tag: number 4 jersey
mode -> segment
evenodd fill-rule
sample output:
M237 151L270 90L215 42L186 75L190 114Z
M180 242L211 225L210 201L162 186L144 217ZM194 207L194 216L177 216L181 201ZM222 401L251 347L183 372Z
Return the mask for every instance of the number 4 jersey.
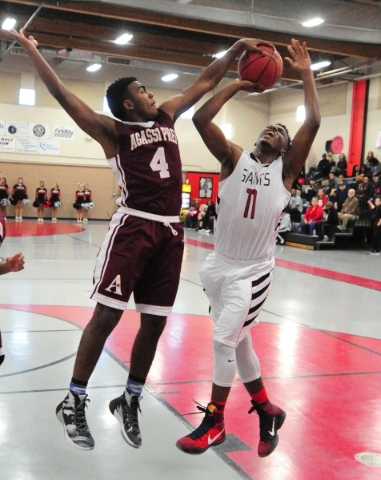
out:
M215 224L215 251L228 259L250 261L264 261L272 259L275 249L275 241L282 211L288 203L290 194L284 186L282 174L283 164L281 156L270 164L263 164L247 151L243 152L232 174L220 183L217 202L217 220Z
M157 118L153 121L143 123L115 121L120 147L118 156L107 160L115 173L121 196L117 200L118 206L128 207L133 209L158 215L167 216L179 215L181 207L181 191L182 179L181 162L177 137L174 130L174 123L170 116L163 111L159 109Z

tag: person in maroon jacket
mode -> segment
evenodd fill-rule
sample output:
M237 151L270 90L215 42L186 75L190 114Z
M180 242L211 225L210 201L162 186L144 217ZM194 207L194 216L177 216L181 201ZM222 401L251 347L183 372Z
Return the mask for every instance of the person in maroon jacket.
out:
M300 224L300 232L304 234L309 234L313 235L316 228L316 224L321 221L324 215L324 212L322 207L318 205L318 197L313 197L311 201L311 205L307 209Z
M94 273L94 286L90 296L97 302L92 319L85 328L80 343L68 394L56 409L57 417L63 425L67 441L79 449L88 450L94 448L95 443L87 424L85 409L88 398L86 387L107 339L118 323L133 292L141 323L133 345L128 379L122 395L110 402L109 409L120 423L123 439L134 448L141 448L142 442L138 418L142 391L156 352L158 341L165 327L167 316L171 313L179 283L184 244L183 239L184 232L179 217L181 205L182 171L178 141L174 128L175 121L207 93L216 87L236 58L246 51L261 53L260 45L274 46L268 42L257 39L240 39L229 48L223 57L212 62L188 88L157 105L151 92L134 77L121 78L110 85L106 94L109 107L115 118L95 112L64 85L37 49L38 44L33 36L26 37L24 30L11 30L9 35L23 47L52 95L81 129L100 144L115 175L121 194L117 201L118 209L112 216L109 228L97 257ZM252 87L259 91L264 88L259 84Z
M0 276L11 272L16 272L22 270L24 267L24 258L21 252L20 252L11 257L7 257L5 261L0 263ZM6 231L4 217L0 211L0 247L6 235ZM0 365L3 363L5 356L2 342L1 331L0 332Z

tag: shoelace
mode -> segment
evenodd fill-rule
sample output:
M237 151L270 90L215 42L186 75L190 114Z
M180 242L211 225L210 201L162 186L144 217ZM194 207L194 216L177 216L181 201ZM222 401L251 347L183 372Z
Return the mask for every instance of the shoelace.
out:
M197 405L198 412L192 412L181 415L182 416L204 413L206 414L199 427L192 432L189 436L191 439L196 440L204 435L209 429L215 425L215 421L212 413L210 413L206 407L197 402L198 401L193 400Z
M131 406L130 404L129 406L127 400L124 409L125 420L129 420L130 427L134 430L139 432L140 431L139 427L138 418L138 411L142 414L140 407L139 400L137 399L135 400L132 396L131 401Z
M87 407L86 403L91 401L90 400L86 395L86 398L85 398L79 402L77 406L75 406L74 411L74 422L76 426L77 433L81 435L89 433L89 429L87 424L85 412L85 408Z

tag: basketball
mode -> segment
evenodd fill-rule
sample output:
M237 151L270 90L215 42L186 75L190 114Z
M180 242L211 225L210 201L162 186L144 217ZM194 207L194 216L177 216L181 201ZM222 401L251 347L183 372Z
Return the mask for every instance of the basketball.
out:
M263 55L255 52L249 52L245 51L241 56L238 62L238 71L239 77L243 80L247 80L253 83L258 83L262 84L265 90L271 88L277 81L280 77L283 71L283 62L279 53L276 49L266 45L257 45L264 53Z

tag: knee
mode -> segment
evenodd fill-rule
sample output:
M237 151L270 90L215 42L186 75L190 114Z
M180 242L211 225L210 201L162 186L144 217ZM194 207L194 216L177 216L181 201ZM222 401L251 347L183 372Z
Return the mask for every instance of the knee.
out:
M148 314L141 314L141 320L140 333L148 337L155 338L159 338L164 330L165 326L166 326L167 318L163 316L152 315Z

